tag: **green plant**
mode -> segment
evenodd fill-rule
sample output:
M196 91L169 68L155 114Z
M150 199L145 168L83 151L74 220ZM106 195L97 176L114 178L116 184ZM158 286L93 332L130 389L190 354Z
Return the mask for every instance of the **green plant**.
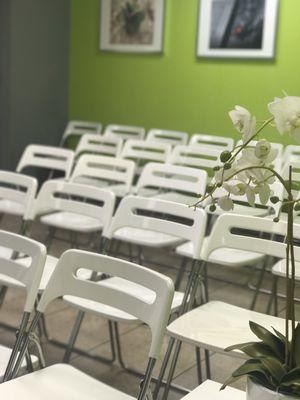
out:
M137 3L128 1L124 7L123 8L121 13L123 21L124 21L124 28L127 34L130 35L136 34L139 30L141 24L145 17L145 11L141 10Z
M257 195L261 204L265 205L270 201L275 204L281 201L281 206L278 214L274 219L274 223L279 221L282 210L287 211L286 254L286 300L285 333L278 332L274 328L274 333L255 323L250 321L250 328L260 341L248 343L238 344L226 349L226 351L239 350L246 354L249 358L243 365L233 372L232 377L222 386L222 390L230 383L244 376L249 376L255 382L273 391L295 396L300 398L300 325L296 324L294 299L295 287L295 269L293 227L293 221L294 211L299 210L300 197L294 198L293 190L300 187L292 178L292 166L289 167L289 178L285 179L274 169L273 164L277 156L277 151L273 149L270 143L260 137L261 132L267 125L275 125L280 134L289 134L300 142L300 97L286 96L269 104L269 109L272 115L258 127L255 117L245 108L237 106L229 114L235 127L243 136L242 145L236 147L231 151L226 151L221 154L220 159L221 165L216 167L214 181L207 189L206 193L200 198L199 203L210 199L210 210L214 212L218 204L225 212L234 209L234 203L230 196L246 196L249 204L253 207ZM271 185L277 180L283 185L287 198L283 200L273 196ZM214 195L218 188L223 188L226 194L217 200ZM254 146L250 144L254 139L258 141Z

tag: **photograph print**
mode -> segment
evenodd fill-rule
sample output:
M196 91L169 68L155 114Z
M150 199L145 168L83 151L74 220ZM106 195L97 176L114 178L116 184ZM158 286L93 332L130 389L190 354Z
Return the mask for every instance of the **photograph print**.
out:
M198 56L215 57L259 58L274 58L276 30L278 9L278 0L201 0L199 10L198 51Z
M123 52L161 52L163 45L164 0L101 0L101 7L100 30L100 49Z

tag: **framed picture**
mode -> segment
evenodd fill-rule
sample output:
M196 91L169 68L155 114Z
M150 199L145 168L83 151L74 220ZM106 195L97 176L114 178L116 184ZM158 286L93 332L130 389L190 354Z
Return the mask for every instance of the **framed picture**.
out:
M199 21L197 51L197 55L203 57L253 58L273 58L275 51L275 42L277 26L277 19L279 4L279 0L200 0L199 13Z
M101 7L100 30L100 49L121 52L162 52L163 46L164 10L164 4L165 0L101 0Z

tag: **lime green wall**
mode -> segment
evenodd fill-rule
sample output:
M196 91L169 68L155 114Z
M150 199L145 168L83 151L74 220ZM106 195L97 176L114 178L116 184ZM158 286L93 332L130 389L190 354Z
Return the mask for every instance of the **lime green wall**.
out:
M266 103L276 96L281 96L283 88L289 94L300 95L300 26L299 22L300 8L300 0L281 0L276 57L276 61L238 60L216 60L196 58L195 52L198 8L198 0L166 0L165 45L163 55L120 54L99 52L99 26L100 0L72 0L70 104L70 118L77 118L100 121L104 123L136 124L149 128L154 127L183 130L193 133L195 131L238 136L232 129L226 112L236 104L245 105L262 120L267 114ZM275 140L279 140L274 133L266 136Z

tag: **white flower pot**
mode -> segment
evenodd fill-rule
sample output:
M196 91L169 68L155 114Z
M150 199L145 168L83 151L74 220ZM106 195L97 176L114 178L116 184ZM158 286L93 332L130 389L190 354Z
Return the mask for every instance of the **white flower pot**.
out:
M299 400L299 397L294 397L277 393L266 388L253 382L250 378L248 378L247 383L247 400Z

